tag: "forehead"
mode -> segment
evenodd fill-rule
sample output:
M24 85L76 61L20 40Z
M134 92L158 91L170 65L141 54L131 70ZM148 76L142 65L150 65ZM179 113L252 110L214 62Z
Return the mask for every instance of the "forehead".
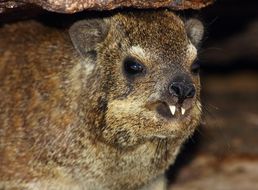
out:
M194 59L196 55L196 50L191 44L187 37L184 25L181 19L171 12L167 11L156 11L154 12L140 12L132 13L124 15L119 15L117 20L123 31L129 47L131 53L132 53L138 57L147 59L145 58L149 57L151 59L162 59L162 61L172 61L170 60L182 62L186 60L182 59ZM189 56L189 58L185 57Z

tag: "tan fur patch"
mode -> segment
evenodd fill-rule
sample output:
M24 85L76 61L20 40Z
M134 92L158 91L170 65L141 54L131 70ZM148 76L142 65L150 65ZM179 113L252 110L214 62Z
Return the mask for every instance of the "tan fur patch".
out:
M197 51L196 47L192 44L190 43L187 48L187 53L186 54L187 58L186 56L186 61L189 65L190 64L196 59L197 55Z
M150 58L150 53L143 49L142 47L138 46L132 46L129 51L131 55L135 57L144 62L148 62Z
M142 106L144 102L139 100L133 100L127 99L129 100L115 100L109 103L108 110L114 114L115 115L120 115L122 116L123 114L128 115L131 113L138 113L142 111Z

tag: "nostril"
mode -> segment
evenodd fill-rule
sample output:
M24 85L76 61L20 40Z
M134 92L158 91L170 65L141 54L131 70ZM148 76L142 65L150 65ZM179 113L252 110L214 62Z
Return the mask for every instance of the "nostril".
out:
M190 85L187 90L185 95L187 99L188 98L193 98L196 92L195 87L192 85Z
M196 91L194 85L190 84L187 84L183 82L175 82L173 83L172 83L169 89L171 95L172 95L179 98L182 101L188 98L193 98L195 95Z
M181 97L183 94L183 89L181 84L179 83L173 83L170 87L170 93L174 95L174 96Z

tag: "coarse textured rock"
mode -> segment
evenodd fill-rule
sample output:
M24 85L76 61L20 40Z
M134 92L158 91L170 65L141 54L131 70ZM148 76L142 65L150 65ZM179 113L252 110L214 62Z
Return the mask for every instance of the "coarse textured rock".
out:
M0 13L5 12L7 9L11 9L32 4L39 6L47 10L56 12L67 13L73 13L85 10L109 10L121 7L149 8L169 7L169 8L177 10L186 9L199 9L208 5L212 3L215 0L155 0L153 1L147 0L93 0L0 0Z

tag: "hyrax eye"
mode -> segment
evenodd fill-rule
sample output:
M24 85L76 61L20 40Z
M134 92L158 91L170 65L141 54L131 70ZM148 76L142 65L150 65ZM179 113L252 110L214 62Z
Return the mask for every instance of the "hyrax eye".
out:
M124 70L125 74L130 75L128 76L132 76L144 73L145 68L143 64L142 64L138 61L133 58L126 58L124 61Z
M200 71L200 62L196 61L191 65L191 71L194 75L198 75Z

